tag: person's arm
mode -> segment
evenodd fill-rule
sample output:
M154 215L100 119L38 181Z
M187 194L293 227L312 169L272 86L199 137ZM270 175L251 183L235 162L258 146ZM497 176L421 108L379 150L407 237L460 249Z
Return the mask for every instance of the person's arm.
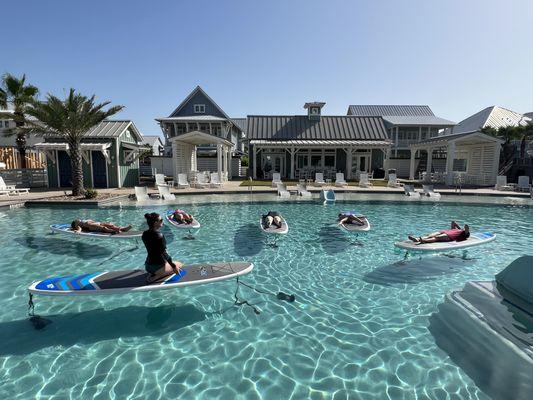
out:
M345 223L346 223L346 222L348 219L348 217L346 217L342 218L339 222L339 225L341 225Z
M82 232L82 228L80 226L76 226L78 227L72 231L74 231L74 233L78 234Z
M451 224L451 229L461 229L459 225L455 222L457 221L452 221Z

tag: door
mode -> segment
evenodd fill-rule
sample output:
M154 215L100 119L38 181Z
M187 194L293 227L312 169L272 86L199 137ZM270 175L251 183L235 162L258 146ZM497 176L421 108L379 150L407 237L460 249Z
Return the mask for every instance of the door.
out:
M352 157L352 168L351 172L353 177L356 177L356 179L359 179L359 174L362 172L369 172L369 168L370 156L369 154L353 154Z
M282 178L286 177L285 172L285 154L272 154L266 153L263 157L262 163L262 167L265 179L270 179L270 178L274 172L279 172Z
M107 188L107 172L106 161L104 157L100 151L92 151L92 165L93 187L96 188Z
M62 150L58 150L58 167L59 183L59 187L72 187L72 176L71 161L70 157L67 152Z

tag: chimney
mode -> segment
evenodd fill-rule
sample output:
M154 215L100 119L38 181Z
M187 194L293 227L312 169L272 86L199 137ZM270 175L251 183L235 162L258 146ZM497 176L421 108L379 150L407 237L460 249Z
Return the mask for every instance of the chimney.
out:
M316 102L309 102L304 104L304 108L308 110L308 118L311 120L320 120L321 112L322 107L327 103L323 102L318 102L314 101Z

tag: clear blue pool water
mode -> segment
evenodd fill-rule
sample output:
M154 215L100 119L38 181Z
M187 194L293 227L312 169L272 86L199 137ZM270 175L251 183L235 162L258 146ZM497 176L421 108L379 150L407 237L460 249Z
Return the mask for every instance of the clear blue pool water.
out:
M186 206L203 224L195 240L183 240L183 234L169 227L165 230L171 255L187 264L205 261L252 260L256 269L243 280L263 290L296 294L297 301L291 304L241 287L239 296L258 306L262 313L256 316L249 307L232 307L235 281L168 291L104 297L55 298L42 296L36 299L36 312L53 322L41 330L34 330L27 318L27 287L32 281L49 276L113 269L142 267L145 250L131 242L86 240L49 234L47 225L84 217L143 226L143 214L148 211L164 211L167 206L112 207L95 210L42 209L18 209L0 213L2 248L0 264L0 399L58 398L87 399L195 399L200 398L241 399L347 399L484 399L488 397L474 383L437 345L428 330L428 319L449 291L461 289L467 280L489 280L515 258L530 251L533 234L533 211L526 207L441 204L345 203L329 206L304 201L300 203L246 203L194 204ZM495 242L469 251L467 259L434 256L414 257L402 264L403 253L394 250L392 243L410 233L422 233L446 226L453 219L470 224L473 230L494 231L499 235ZM339 209L358 208L370 218L373 230L356 238L331 226ZM258 227L259 215L272 208L283 212L291 231L274 247L267 244Z

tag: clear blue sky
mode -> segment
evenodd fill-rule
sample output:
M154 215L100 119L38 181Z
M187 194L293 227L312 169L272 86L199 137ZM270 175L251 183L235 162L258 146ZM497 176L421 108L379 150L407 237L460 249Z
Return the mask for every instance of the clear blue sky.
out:
M533 111L533 0L491 0L291 1L102 1L30 1L7 1L1 8L1 35L0 72L26 73L30 82L45 92L61 95L71 87L127 107L118 117L133 119L144 134L161 134L154 118L168 115L196 85L200 85L231 116L240 117L249 114L301 114L304 102L315 100L327 102L324 114L344 115L349 104L429 104L438 116L458 121L489 105L499 105L521 112Z

